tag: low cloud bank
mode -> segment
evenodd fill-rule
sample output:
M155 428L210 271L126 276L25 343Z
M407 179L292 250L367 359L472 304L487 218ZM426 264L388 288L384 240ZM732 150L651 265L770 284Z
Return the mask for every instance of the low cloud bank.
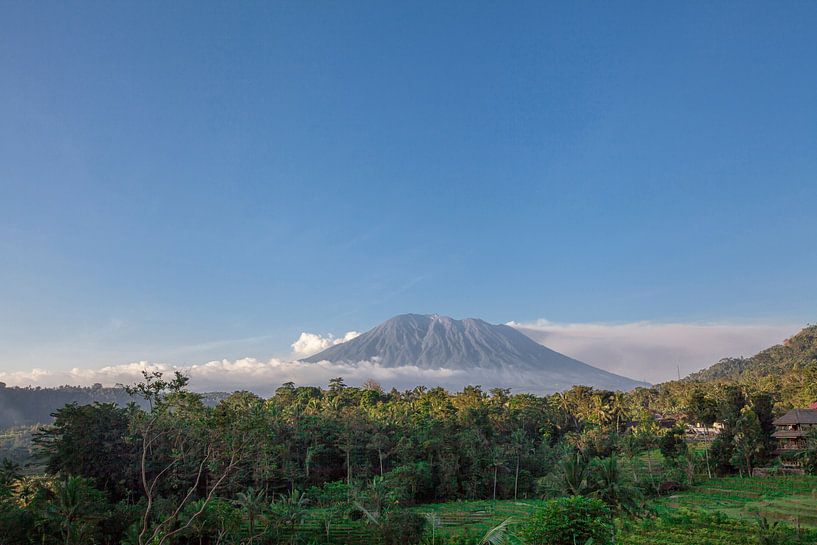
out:
M179 370L191 376L191 386L198 391L228 391L247 389L262 395L270 395L282 383L291 381L299 385L325 386L332 377L343 377L348 385L359 385L369 379L377 381L385 388L407 389L417 386L441 386L455 391L468 384L507 388L517 392L543 393L564 389L570 385L538 384L537 377L506 370L485 370L421 369L417 367L383 368L372 362L360 362L356 364L310 363L275 358L265 361L253 357L234 360L219 360L185 366L144 361L97 368L76 368L66 371L43 370L0 372L0 381L12 386L32 386L88 385L100 383L106 386L132 383L141 379L143 369L169 372ZM710 365L723 357L751 355L790 336L798 330L797 325L665 324L643 322L620 324L561 324L540 320L530 323L508 322L512 326L547 347L605 370L635 379L655 383L675 378L679 367L682 376ZM339 337L303 332L292 345L295 359L305 357L329 347L355 338L359 333L351 332Z
M801 326L795 325L723 324L697 324L638 322L621 324L587 323L562 324L541 320L526 323L512 322L507 323L547 347L605 370L639 380L656 383L677 378L679 368L682 376L709 366L724 357L750 356L789 337L798 331Z
M411 366L396 368L382 368L371 362L361 362L356 364L308 363L275 359L261 361L254 358L246 358L237 360L223 360L185 366L179 366L161 363L137 362L94 369L84 368L74 368L69 371L52 371L40 369L15 372L0 372L0 381L10 386L32 386L53 387L67 384L74 385L87 385L98 383L108 386L132 383L141 379L143 370L171 373L177 369L191 377L191 387L198 391L229 391L247 389L262 395L270 395L283 383L291 381L299 385L326 386L331 378L341 376L348 385L359 385L369 379L379 382L386 388L396 387L400 389L409 388L419 385L459 388L473 381L474 377L462 371L445 369L426 370ZM496 377L504 382L510 377ZM512 380L520 385L525 382ZM486 382L487 387L495 384Z

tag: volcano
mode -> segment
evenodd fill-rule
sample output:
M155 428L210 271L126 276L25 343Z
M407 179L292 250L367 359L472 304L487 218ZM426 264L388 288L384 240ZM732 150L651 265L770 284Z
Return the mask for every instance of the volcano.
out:
M325 361L337 364L352 364L370 362L385 368L412 366L422 369L447 369L478 377L505 378L504 382L522 390L552 392L566 389L578 384L611 390L628 390L648 384L602 370L543 346L510 326L492 324L476 318L457 320L447 316L435 315L403 314L390 319L354 339L330 347L301 361L312 363Z

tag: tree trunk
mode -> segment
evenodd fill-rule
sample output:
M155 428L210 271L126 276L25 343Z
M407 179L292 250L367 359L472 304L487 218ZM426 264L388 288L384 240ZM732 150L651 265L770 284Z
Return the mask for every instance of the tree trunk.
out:
M380 468L380 476L382 477L384 473L383 461L383 457L382 452L380 448L378 448L378 452Z
M495 464L494 468L493 491L493 499L495 502L496 498L497 476L498 470L498 466L496 465Z
M518 490L518 481L520 461L520 457L518 453L517 452L516 465L515 473L514 490L514 500L517 500Z
M654 480L654 477L652 469L651 458L649 451L647 452L647 456L648 472L650 477L650 481L654 489L655 488L656 488Z
M712 476L710 466L708 451L710 449L706 448L705 449L705 459L706 461L708 478L712 480Z
M352 476L350 458L351 447L352 446L347 443L346 455L347 475L347 486L351 486L351 478Z

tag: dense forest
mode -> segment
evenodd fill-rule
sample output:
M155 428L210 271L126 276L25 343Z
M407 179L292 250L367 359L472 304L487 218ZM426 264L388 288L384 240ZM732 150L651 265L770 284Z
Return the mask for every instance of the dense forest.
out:
M129 394L123 386L111 387L103 387L100 383L88 387L67 385L54 388L28 387L9 387L0 381L0 429L16 426L27 426L51 422L53 413L58 409L68 404L76 404L81 405L97 403L113 403L123 407L132 402L147 407L145 400ZM203 401L209 405L214 405L228 394L215 392L203 394Z
M771 437L773 416L791 405L814 399L814 329L808 328L761 360L778 371L748 376L746 365L737 380L684 380L622 393L577 386L565 392L543 397L475 386L453 393L440 388L385 391L375 382L352 388L337 377L325 389L284 384L268 400L248 392L236 392L213 404L187 388L187 377L145 373L144 380L123 390L142 403L70 403L55 411L52 423L35 432L32 446L44 471L33 474L14 460L5 460L0 470L0 527L3 545L30 543L99 544L339 543L330 529L341 522L360 525L366 543L407 544L427 540L435 520L420 516L413 505L469 500L544 499L549 503L516 532L532 545L559 520L580 524L564 513L579 513L590 526L570 529L572 542L608 543L626 526L620 521L651 516L645 500L693 485L699 478L752 474L755 468L778 466ZM682 423L722 424L722 432L704 449L689 446ZM817 437L811 437L799 460L807 471L817 470ZM306 514L321 524L303 530ZM651 452L660 452L661 465L653 468ZM482 543L484 537L450 543ZM448 543L432 533L431 543Z

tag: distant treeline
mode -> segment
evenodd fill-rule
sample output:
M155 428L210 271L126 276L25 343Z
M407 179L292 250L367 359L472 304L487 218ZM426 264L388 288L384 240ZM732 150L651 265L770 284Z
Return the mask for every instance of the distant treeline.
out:
M147 408L144 399L131 396L121 387L103 387L100 383L89 387L75 386L62 386L55 388L27 387L8 387L0 381L0 429L16 426L50 423L54 412L68 404L86 405L96 403L112 403L123 407L132 402L136 403L143 408ZM213 393L204 395L204 403L212 406L227 394Z

